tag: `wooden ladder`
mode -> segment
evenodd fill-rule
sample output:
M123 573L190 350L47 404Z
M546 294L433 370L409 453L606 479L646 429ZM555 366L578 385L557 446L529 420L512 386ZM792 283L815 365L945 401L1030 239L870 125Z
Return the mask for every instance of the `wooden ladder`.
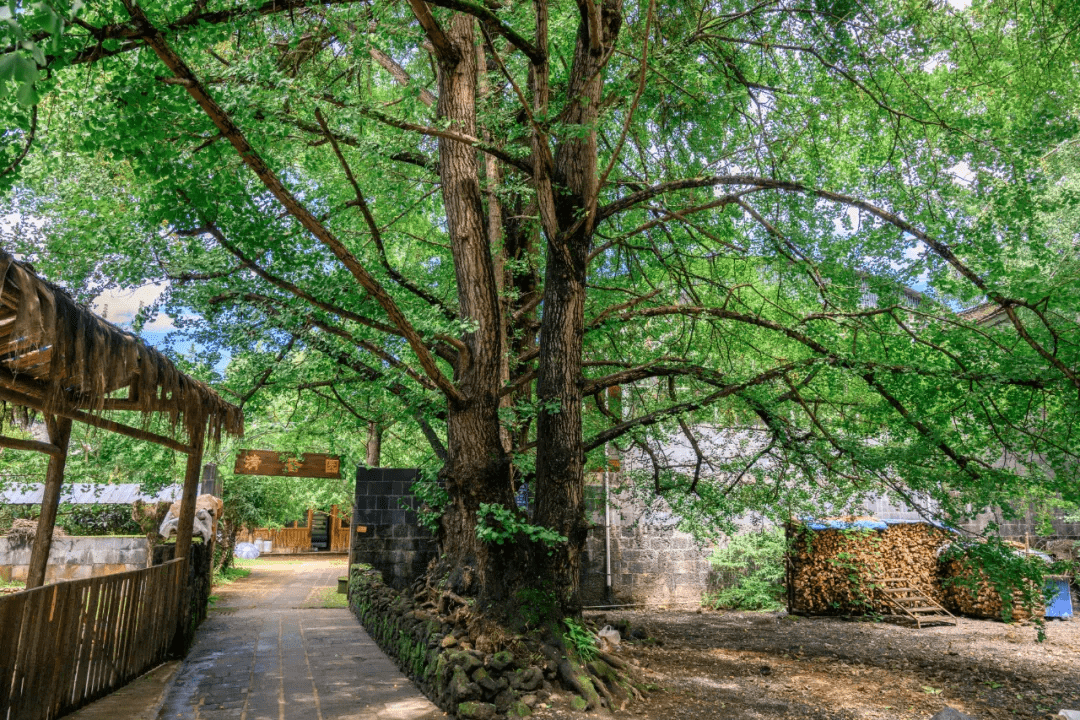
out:
M921 590L910 586L909 581L903 578L872 578L871 581L878 591L882 599L901 616L905 616L913 620L919 629L928 624L948 624L957 625L957 618Z

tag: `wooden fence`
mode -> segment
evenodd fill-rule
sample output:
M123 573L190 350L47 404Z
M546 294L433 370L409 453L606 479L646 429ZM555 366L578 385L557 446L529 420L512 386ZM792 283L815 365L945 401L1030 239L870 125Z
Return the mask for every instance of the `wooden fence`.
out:
M237 535L237 542L254 542L258 540L269 540L272 544L272 552L281 553L292 553L307 552L312 549L313 510L308 510L306 514L305 526L276 529L264 528L240 531ZM343 514L337 505L333 505L327 519L329 550L333 552L345 552L349 551L350 529L351 524L347 515Z
M81 580L61 582L0 598L0 720L50 720L120 687L166 658L177 628L181 609L181 577L185 564L183 557L155 567Z

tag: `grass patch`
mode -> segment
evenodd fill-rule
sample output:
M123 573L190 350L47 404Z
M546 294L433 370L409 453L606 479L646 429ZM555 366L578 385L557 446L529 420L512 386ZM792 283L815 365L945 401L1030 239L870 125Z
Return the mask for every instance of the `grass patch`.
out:
M338 593L336 586L332 586L320 589L318 596L318 601L323 608L348 608L347 594Z
M25 589L25 582L13 580L6 580L0 577L0 595L7 595L15 593Z
M280 557L273 559L260 557L255 559L246 559L235 557L233 564L234 566L247 568L279 566L288 565L298 565L305 561L298 559L282 559Z
M230 567L223 570L218 570L214 572L212 584L215 586L226 585L251 575L251 569L240 567Z

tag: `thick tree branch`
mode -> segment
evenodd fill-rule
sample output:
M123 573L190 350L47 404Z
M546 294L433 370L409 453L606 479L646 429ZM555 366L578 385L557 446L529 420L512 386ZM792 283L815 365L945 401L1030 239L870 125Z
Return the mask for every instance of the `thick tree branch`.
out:
M481 21L485 28L502 36L526 55L534 64L541 64L546 62L547 58L544 48L535 46L501 20L486 6L472 0L432 0L431 4L471 15ZM411 4L419 0L409 0Z
M203 87L186 63L171 48L163 35L153 27L141 9L131 0L126 0L128 10L134 22L145 34L145 41L175 76L188 81L186 89L224 136L229 140L246 164L294 218L334 253L361 285L383 308L392 324L401 331L418 359L425 373L453 403L462 403L466 400L459 389L443 374L422 338L391 297L378 282L334 235L312 215L284 185L247 140L240 129Z
M394 78L397 83L404 87L409 87L413 81L412 77L405 69L386 53L371 45L369 49L369 55ZM419 92L419 100L429 107L434 106L437 100L436 96L429 90L422 87Z
M406 131L428 136L441 138L465 144L491 155L531 176L533 169L531 163L526 159L515 158L505 151L470 135L452 130L444 130L427 126L423 126L393 117L372 108L355 108L362 114L392 127Z

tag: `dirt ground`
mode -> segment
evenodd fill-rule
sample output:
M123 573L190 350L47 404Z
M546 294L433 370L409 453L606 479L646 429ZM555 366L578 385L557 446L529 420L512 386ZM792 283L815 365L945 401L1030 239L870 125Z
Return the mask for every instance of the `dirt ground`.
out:
M961 618L958 625L919 629L889 622L787 616L783 613L643 611L592 613L586 616L599 625L625 620L648 631L650 641L623 644L618 655L639 664L656 687L646 700L617 713L616 717L661 720L808 718L813 720L914 719L926 720L948 705L981 720L1005 718L1051 718L1061 709L1080 709L1080 622L1049 621L1046 642L1037 644L1035 627ZM557 701L551 709L539 710L535 717L562 718Z

